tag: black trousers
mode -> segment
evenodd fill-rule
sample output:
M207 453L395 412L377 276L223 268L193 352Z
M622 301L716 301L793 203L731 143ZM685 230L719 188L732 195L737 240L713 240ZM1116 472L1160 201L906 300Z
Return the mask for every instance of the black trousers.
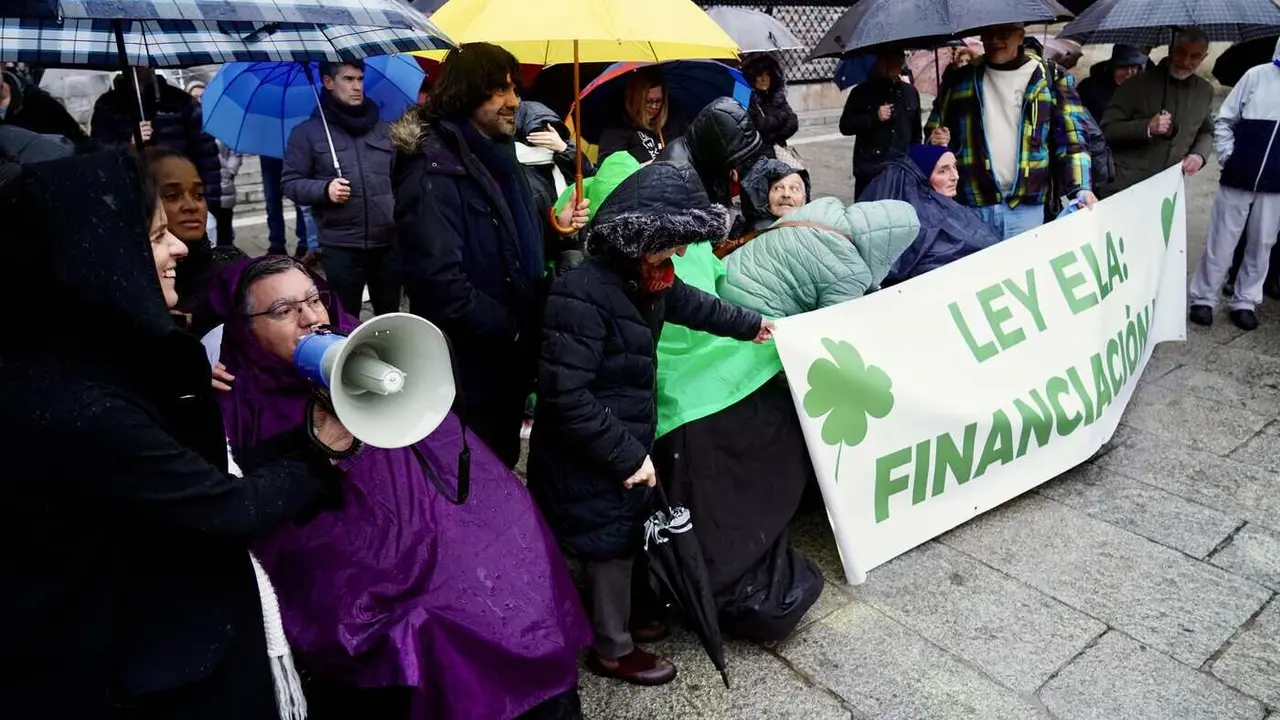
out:
M323 246L321 256L321 263L327 282L341 305L352 316L359 318L362 305L363 288L368 285L374 313L378 315L400 311L401 283L398 250L393 246L367 249Z
M854 173L854 201L858 202L870 183L878 176L879 171L868 173Z
M216 223L216 244L220 247L227 247L234 246L235 234L233 225L234 213L234 208L218 208L209 210L214 216Z

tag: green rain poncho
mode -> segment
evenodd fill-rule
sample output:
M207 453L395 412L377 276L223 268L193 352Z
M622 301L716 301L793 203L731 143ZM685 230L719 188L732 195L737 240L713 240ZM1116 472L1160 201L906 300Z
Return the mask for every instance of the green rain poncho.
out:
M657 436L661 437L685 424L710 416L738 402L757 390L783 369L773 343L758 345L715 336L668 323L663 327L658 346ZM716 258L708 242L690 246L684 256L673 258L677 276L685 283L718 297L715 284L725 273L724 263ZM613 153L599 167L595 176L584 180L584 192L593 214L618 184L641 166L628 152ZM557 213L565 207L573 190L569 187L557 201Z

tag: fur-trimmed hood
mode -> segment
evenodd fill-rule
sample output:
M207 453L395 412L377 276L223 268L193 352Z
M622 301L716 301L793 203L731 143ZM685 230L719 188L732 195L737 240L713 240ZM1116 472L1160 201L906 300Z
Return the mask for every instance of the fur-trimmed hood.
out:
M770 88L765 94L772 95L780 91L785 91L786 83L785 74L779 61L772 53L764 52L750 55L743 60L741 64L742 75L754 92L760 92L754 88L754 79L763 73L769 73L772 82Z
M389 139L395 150L401 153L410 154L418 152L425 137L427 127L420 115L420 106L412 106L398 119L391 124L389 130Z
M692 167L666 162L656 162L638 170L617 186L582 232L589 254L606 257L637 258L694 243L724 241L728 232L728 210L712 203Z

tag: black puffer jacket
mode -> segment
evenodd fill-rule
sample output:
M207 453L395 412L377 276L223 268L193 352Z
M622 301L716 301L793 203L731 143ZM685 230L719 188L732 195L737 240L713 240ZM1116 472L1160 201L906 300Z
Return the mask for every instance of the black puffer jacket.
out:
M153 134L149 143L173 148L187 156L196 166L204 186L210 190L206 197L210 210L220 207L220 197L214 190L221 187L221 162L216 140L203 131L202 109L189 94L168 84L163 77L155 76L153 87L142 92L144 117L152 123ZM129 144L133 140L138 110L138 96L123 72L115 81L112 88L98 98L91 117L91 137L104 143Z
M775 157L775 146L784 145L798 131L798 117L788 103L785 76L778 60L771 53L762 53L748 57L742 64L742 73L752 88L749 115L761 137L762 144L761 153L768 157ZM769 89L763 92L755 89L755 79L763 74L769 74L771 81Z
M575 147L566 124L546 105L532 101L522 101L516 114L516 153L529 183L538 217L542 221L545 259L563 264L581 261L581 247L576 238L563 236L555 230L550 221L550 211L559 197L554 172L558 170L567 185L574 185L576 175ZM556 153L529 145L527 139L530 133L545 131L548 126L555 130L566 143L566 149ZM594 176L595 168L585 155L582 160L583 178Z
M648 488L625 489L623 482L641 467L653 444L656 421L656 340L664 321L747 341L758 334L761 315L726 304L676 279L669 290L654 295L640 291L639 257L682 245L725 237L725 208L713 206L690 168L659 162L641 169L616 188L583 232L592 255L585 264L555 280L547 303L540 360L538 418L534 427L529 464L529 486L567 552L582 559L605 560L631 556L638 550L651 493Z
M733 187L730 172L737 169L740 178L745 178L751 168L760 157L761 139L749 117L748 111L732 98L722 97L709 104L697 115L684 136L670 143L657 159L692 166L712 202L730 207L732 200ZM758 217L760 212L750 205L750 198L742 197L742 212L734 217L729 237L736 237L747 230L745 218Z
M9 86L11 96L10 103L0 123L9 124L41 134L62 136L79 145L88 140L86 133L57 99L37 86L29 84L13 72L5 71L0 76L0 80Z

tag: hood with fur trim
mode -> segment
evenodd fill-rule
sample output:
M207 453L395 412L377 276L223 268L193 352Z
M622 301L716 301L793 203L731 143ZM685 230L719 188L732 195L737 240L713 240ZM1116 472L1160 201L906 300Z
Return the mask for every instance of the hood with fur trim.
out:
M725 207L712 204L693 169L688 166L665 162L656 162L639 169L617 186L582 232L589 253L596 256L619 258L638 258L695 243L724 241L728 232L728 213Z
M405 114L390 124L388 136L393 148L400 153L411 154L418 152L426 134L426 125L420 115L420 107L414 106L408 109Z
M760 92L753 87L755 78L767 72L771 78L771 88L764 94L773 95L780 91L785 91L786 83L785 75L779 60L771 53L765 52L750 55L743 60L741 66L741 72L753 92Z

